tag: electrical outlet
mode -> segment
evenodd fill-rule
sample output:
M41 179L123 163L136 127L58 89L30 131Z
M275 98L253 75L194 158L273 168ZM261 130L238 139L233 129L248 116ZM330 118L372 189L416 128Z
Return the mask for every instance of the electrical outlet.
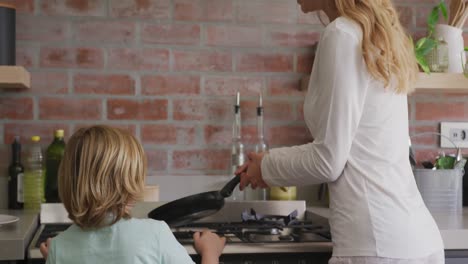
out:
M448 148L454 148L453 144L445 137L448 137L452 142L458 146L456 147L464 148L468 148L468 122L441 122L441 133L444 137L441 137L441 147Z

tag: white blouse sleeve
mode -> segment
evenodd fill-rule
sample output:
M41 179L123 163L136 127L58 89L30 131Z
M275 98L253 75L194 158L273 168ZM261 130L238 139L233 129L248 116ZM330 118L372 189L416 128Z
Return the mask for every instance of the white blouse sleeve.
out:
M336 28L332 28L324 33L317 56L318 60L314 67L318 67L313 80L314 85L313 89L320 89L313 93L317 96L313 106L305 107L305 111L310 111L313 107L313 113L304 114L314 126L313 132L314 142L306 145L292 147L272 149L264 158L261 167L264 181L271 186L295 186L307 184L313 184L336 181L342 173L347 162L350 151L363 111L366 93L369 82L369 75L362 54L362 50L360 42L356 36L346 31Z

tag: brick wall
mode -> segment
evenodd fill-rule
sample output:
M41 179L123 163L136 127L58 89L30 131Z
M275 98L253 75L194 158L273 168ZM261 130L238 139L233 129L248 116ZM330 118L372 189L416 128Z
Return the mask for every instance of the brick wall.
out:
M63 128L68 136L80 126L98 123L117 126L129 130L141 140L148 154L150 175L224 175L228 169L233 95L238 89L242 93L244 136L246 143L252 143L255 137L255 116L256 96L261 90L265 93L266 133L271 146L299 144L312 140L303 123L302 105L305 92L299 90L302 77L310 73L313 56L313 46L317 41L322 27L314 14L304 15L293 0L38 0L15 1L19 9L17 20L17 63L26 66L32 75L32 88L26 91L4 90L0 92L0 141L9 145L14 135L20 135L25 143L31 135L40 134L45 145L51 142L53 129ZM410 118L413 131L436 131L440 120L466 120L468 116L467 96L443 95L417 95L410 98ZM435 0L400 0L398 4L404 25L417 35L424 34L425 18ZM420 159L437 152L437 140L428 137L415 139ZM0 148L0 167L4 168L9 160L9 148L3 144Z

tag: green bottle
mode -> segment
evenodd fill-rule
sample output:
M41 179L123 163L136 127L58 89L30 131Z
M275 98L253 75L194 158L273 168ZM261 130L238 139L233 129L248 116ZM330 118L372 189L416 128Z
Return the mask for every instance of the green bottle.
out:
M61 161L64 154L65 145L64 138L64 130L56 130L54 134L54 139L47 149L46 154L46 166L45 189L45 198L47 203L59 203L60 199L58 193L58 169Z

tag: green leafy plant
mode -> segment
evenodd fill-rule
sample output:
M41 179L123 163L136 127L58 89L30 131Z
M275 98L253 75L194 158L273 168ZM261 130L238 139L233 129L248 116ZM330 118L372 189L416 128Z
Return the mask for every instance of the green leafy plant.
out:
M441 13L445 20L448 20L447 6L444 0L440 0L442 1L433 8L427 20L428 28L428 32L427 36L420 39L414 44L414 48L417 61L423 71L429 74L430 73L430 69L425 56L437 46L437 41L433 37L435 26L439 20Z

